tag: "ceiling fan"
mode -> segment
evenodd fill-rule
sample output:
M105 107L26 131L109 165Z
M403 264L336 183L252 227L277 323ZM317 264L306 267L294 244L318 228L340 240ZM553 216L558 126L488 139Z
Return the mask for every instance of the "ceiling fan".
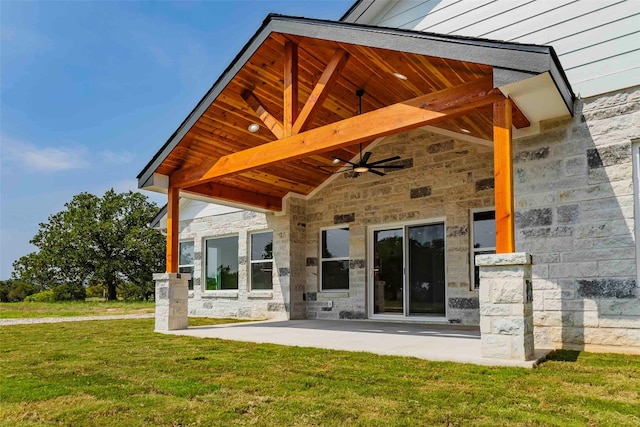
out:
M386 174L378 169L403 169L405 165L391 164L386 164L400 159L400 156L395 156L369 163L372 153L368 151L363 153L362 148L362 144L359 144L359 150L360 154L358 162L354 162L336 157L333 157L335 163L343 163L343 165L335 166L340 168L349 167L347 168L333 173L339 173L348 172L349 170L353 171L352 177L357 177L363 173L370 172L376 175L385 176ZM364 89L359 89L355 92L359 99L359 114L362 114L362 96L365 94Z

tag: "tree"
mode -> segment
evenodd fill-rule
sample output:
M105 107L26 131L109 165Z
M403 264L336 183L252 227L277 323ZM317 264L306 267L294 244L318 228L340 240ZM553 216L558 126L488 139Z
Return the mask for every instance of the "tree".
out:
M146 196L132 192L118 194L112 188L101 198L88 193L81 193L73 197L71 201L65 204L66 209L49 217L47 223L41 223L39 231L30 242L39 249L14 262L14 278L31 283L48 290L62 284L80 286L103 284L107 291L107 300L117 299L117 286L128 281L140 287L149 287L153 273L163 270L165 239L160 232L149 227L149 223L158 210L156 205L148 201Z

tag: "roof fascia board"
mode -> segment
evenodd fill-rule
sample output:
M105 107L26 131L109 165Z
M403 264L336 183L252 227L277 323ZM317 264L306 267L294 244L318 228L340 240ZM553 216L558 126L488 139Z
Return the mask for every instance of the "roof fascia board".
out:
M275 32L299 36L311 37L335 42L355 44L373 48L378 48L468 62L473 62L503 68L513 68L517 64L517 70L534 73L541 73L549 70L549 48L545 46L525 45L513 43L494 42L461 37L444 36L407 30L402 30L327 21L310 21L303 18L290 18L274 17L273 22Z

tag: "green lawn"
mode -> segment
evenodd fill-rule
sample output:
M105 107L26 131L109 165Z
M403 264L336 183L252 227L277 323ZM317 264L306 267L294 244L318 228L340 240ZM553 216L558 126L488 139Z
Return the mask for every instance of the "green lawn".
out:
M0 328L0 426L38 426L42 425L99 426L229 426L238 425L283 426L335 425L352 426L456 426L479 425L640 426L640 356L560 352L538 369L494 368L347 352L256 344L155 334L152 319L10 326Z
M30 302L0 303L0 318L29 318L52 317L91 316L98 315L112 315L153 313L155 309L155 304L153 301L149 302L139 301L81 301L79 302Z

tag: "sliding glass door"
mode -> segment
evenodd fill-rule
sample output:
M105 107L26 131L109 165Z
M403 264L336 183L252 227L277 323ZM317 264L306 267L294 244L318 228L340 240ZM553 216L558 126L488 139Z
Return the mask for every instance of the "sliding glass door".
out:
M372 240L371 281L372 307L371 311L373 315L401 317L414 316L432 316L441 317L445 316L445 255L444 222L431 224L409 225L384 228L377 228L372 231Z

